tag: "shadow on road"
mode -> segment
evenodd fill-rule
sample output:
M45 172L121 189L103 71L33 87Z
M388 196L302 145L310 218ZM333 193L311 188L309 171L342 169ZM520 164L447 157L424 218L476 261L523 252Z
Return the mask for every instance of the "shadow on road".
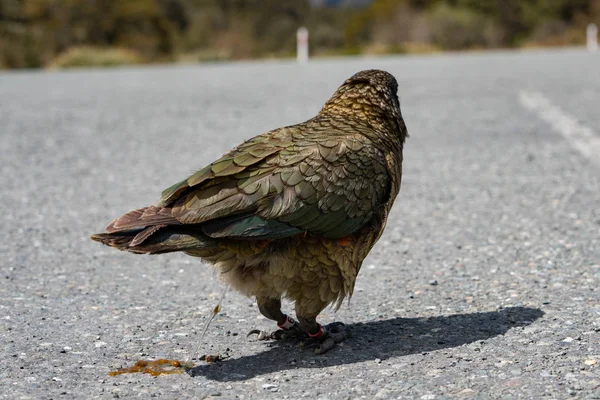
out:
M384 360L390 357L422 353L459 346L468 343L485 340L505 333L516 326L527 326L545 314L539 309L523 307L512 307L498 311L423 318L397 318L349 325L352 336L325 355L315 356L311 352L288 343L274 346L267 351L255 355L226 360L219 363L197 366L187 372L192 376L203 376L209 379L219 381L241 381L272 372L302 368L316 368L355 363L378 358Z

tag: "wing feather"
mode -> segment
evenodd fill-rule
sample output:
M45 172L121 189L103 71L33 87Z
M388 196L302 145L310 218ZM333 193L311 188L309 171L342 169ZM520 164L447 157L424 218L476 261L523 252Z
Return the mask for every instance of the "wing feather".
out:
M257 238L278 238L307 232L333 238L346 236L360 229L387 200L391 185L385 155L360 133L332 136L327 130L301 135L293 128L283 128L249 140L216 161L163 192L160 205L169 205L173 215L181 224L201 224L206 234L213 237Z

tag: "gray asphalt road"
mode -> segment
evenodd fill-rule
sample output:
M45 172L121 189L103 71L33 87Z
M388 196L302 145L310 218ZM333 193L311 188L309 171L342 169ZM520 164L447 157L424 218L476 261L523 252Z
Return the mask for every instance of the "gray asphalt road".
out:
M555 125L545 120L544 98L589 135L600 135L600 55L572 49L563 51L322 60L300 66L290 62L275 62L68 72L21 72L0 74L0 281L0 398L126 398L155 396L165 398L307 398L316 399L377 398L437 399L456 398L600 398L600 154L583 155L568 123ZM87 239L124 211L156 202L161 190L209 162L240 141L272 128L311 118L345 78L365 68L383 68L397 76L403 113L411 135L405 148L404 183L385 233L364 264L353 299L338 312L325 311L321 322L340 320L350 324L354 336L328 354L316 357L300 347L272 345L245 338L251 328L273 329L250 299L230 292L200 349L200 354L227 354L231 357L217 364L198 363L192 374L154 377L138 374L109 377L106 373L142 358L185 358L223 290L213 270L184 255L143 256L121 253ZM526 107L526 94L537 93L537 106Z

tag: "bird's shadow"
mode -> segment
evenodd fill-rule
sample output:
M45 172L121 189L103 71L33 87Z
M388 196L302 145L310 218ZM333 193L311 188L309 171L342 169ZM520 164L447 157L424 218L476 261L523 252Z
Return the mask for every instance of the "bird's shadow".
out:
M351 337L325 355L317 356L305 349L297 348L291 343L276 344L268 350L254 355L237 358L227 359L218 363L197 366L187 371L192 376L203 376L209 379L219 381L242 381L261 375L283 370L289 370L301 368L318 368L359 362L378 359L384 360L388 358L428 352L488 339L505 333L514 327L529 325L544 314L540 309L526 307L511 307L492 312L485 312L424 318L396 318L347 325L351 330Z

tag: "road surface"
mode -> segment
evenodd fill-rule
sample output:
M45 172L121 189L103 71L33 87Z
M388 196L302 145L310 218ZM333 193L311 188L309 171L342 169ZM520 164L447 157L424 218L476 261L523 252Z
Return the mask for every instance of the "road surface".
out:
M0 398L44 399L143 398L300 399L600 398L600 151L600 55L577 50L561 50L319 60L302 65L284 61L49 72L7 72L0 74L0 271ZM366 68L382 68L397 76L403 114L411 136L406 143L403 185L383 237L365 261L352 300L337 312L325 310L321 322L344 321L352 327L353 337L322 357L290 345L277 346L245 337L249 330L275 328L260 315L252 300L230 292L199 349L200 353L230 357L212 365L198 360L191 374L153 376L138 374L109 377L107 372L131 365L138 359L187 358L223 289L213 269L185 255L140 256L119 252L89 240L89 235L102 230L111 219L131 209L157 202L160 191L216 158L236 144L261 132L311 118L347 76Z

